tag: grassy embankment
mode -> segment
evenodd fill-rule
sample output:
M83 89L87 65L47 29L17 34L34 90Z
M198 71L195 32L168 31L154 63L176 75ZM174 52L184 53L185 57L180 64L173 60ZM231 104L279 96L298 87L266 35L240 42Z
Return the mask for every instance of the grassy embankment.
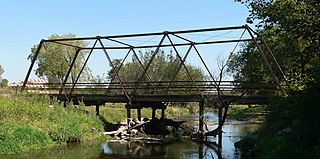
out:
M76 142L101 138L109 138L104 136L100 136L101 132L104 131L104 123L96 116L94 107L75 106L69 105L66 109L56 101L49 106L49 97L31 94L15 95L11 92L3 96L3 92L8 92L3 90L0 96L0 154L10 154L28 151L50 147L57 145L65 144L69 142ZM100 108L100 113L107 123L118 123L126 120L126 111L122 105L107 105ZM184 115L188 115L190 111L186 108L175 108L169 107L166 111L167 117L170 117ZM151 109L142 109L142 117L151 117ZM133 117L137 115L133 112ZM159 117L159 112L157 112Z
M31 95L12 95L12 94L5 97L0 94L0 154L9 154L33 150L42 148L51 147L55 145L64 144L70 142L83 141L99 137L99 133L103 130L103 123L94 115L88 114L72 107L65 108L57 102L52 103L52 107L49 107L49 97L45 96Z

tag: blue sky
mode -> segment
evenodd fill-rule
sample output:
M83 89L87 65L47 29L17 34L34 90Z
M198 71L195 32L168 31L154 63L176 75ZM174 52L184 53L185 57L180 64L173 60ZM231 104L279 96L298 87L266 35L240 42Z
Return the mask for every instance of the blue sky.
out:
M73 33L80 37L90 36L105 35L128 34L133 33L156 32L203 28L243 25L248 14L248 9L243 5L232 0L226 0L222 1L214 0L169 0L156 1L148 0L119 0L115 1L99 0L92 0L88 1L82 0L59 0L49 1L31 0L27 1L17 0L10 0L1 2L0 17L1 22L0 37L0 63L6 72L2 76L12 82L18 82L23 80L25 76L30 63L27 58L30 53L31 47L39 43L40 39L45 39L55 33L60 35L62 34ZM37 78L33 74L32 78Z

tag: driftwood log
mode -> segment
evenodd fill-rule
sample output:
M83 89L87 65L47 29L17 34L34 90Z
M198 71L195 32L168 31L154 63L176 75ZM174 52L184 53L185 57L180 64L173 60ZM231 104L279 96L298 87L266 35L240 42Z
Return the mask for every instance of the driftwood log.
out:
M187 121L172 121L174 120L163 118L165 119L158 119L156 118L151 120L147 119L140 121L135 118L129 121L129 126L127 125L120 126L117 131L110 131L102 133L105 135L110 135L114 136L118 139L131 139L136 136L143 136L148 138L148 135L166 135L170 133L167 128L167 127L171 127L174 132L180 128L182 124Z

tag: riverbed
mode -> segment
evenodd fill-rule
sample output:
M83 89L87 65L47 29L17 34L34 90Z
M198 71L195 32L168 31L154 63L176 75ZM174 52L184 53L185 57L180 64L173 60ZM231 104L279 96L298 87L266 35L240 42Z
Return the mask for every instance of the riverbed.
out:
M64 146L54 147L56 148L42 150L12 155L8 155L0 156L0 158L10 159L25 158L35 158L39 159L43 158L58 159L84 159L91 158L102 159L109 158L113 159L124 158L139 158L143 159L152 158L161 158L166 159L179 158L183 159L214 158L218 158L215 150L204 145L199 145L187 139L183 139L180 141L166 145L142 145L134 143L104 142L90 142L79 144L80 143L71 144ZM223 128L222 157L228 159L241 159L241 152L234 148L234 143L240 140L241 137L258 129L261 124L256 124L247 122L239 121L227 120ZM218 119L215 113L211 112L205 113L205 118L210 122L209 129L213 129L217 126L216 123ZM210 136L210 141L215 141L218 139ZM197 117L190 117L194 122Z

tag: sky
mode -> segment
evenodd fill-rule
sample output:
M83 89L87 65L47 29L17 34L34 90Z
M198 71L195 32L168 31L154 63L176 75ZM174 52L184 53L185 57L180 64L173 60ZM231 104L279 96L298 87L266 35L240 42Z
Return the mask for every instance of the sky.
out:
M0 63L5 71L2 77L9 80L10 83L23 81L29 68L30 62L27 58L33 46L39 43L41 39L47 39L50 35L55 34L59 35L73 33L80 37L113 35L139 33L170 31L192 29L209 28L231 26L237 26L246 24L245 20L249 13L247 7L232 0L226 0L222 1L214 0L163 0L159 1L147 0L119 0L115 1L107 0L53 0L55 1L32 0L27 1L19 0L1 1L0 18ZM97 64L102 63L99 59L95 59ZM33 73L30 78L37 78ZM92 66L99 68L101 66Z

